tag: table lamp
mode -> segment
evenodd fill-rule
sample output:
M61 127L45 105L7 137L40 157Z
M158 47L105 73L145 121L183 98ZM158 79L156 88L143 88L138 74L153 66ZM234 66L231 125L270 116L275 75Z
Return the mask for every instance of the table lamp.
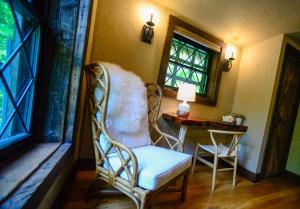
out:
M179 104L177 111L177 115L181 117L188 117L189 115L190 105L187 103L188 101L193 102L195 101L196 87L196 86L191 84L185 83L181 84L180 83L177 95L177 100L182 100L183 102Z

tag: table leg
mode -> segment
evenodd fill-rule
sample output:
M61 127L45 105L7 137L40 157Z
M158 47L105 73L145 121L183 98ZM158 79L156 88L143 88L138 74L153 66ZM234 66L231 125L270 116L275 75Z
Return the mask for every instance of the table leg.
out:
M184 144L185 139L187 128L187 126L185 125L181 125L180 128L178 138L181 142L183 146Z

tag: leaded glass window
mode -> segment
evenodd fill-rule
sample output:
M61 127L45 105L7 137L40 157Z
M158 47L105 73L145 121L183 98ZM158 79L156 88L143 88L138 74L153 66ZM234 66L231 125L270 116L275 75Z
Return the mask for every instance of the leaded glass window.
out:
M165 87L173 89L177 89L179 84L187 82L196 86L196 91L198 95L205 95L207 90L208 79L210 66L211 65L212 53L210 49L206 47L195 41L185 37L177 33L174 33L172 41L169 59L167 71L165 79Z
M0 9L1 13L0 18L0 148L4 148L13 143L27 137L31 131L31 119L33 103L34 90L39 48L40 27L38 19L23 5L21 1L15 0L0 0Z

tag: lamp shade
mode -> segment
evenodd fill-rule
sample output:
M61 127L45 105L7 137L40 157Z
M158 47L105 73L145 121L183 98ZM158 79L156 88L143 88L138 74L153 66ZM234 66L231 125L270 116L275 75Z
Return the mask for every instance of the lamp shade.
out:
M186 101L194 102L195 101L196 87L196 86L191 84L185 83L181 84L180 83L177 95L177 99L179 100Z

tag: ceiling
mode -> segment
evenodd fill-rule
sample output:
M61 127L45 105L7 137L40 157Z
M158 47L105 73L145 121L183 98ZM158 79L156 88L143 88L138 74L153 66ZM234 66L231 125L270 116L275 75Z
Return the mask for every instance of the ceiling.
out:
M249 45L272 37L284 33L292 33L300 31L300 0L152 0L176 13L179 17L181 16L205 30L227 41L229 41L241 47Z

